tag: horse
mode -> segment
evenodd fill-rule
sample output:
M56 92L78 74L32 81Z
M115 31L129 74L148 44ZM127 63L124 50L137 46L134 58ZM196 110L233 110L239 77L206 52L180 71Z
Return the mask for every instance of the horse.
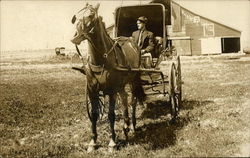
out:
M87 4L86 6L73 16L72 21L73 25L77 20L76 27L76 32L71 42L78 46L82 41L87 40L89 45L87 63L84 67L83 73L86 75L87 83L87 91L91 106L90 119L91 117L91 129L92 133L90 142L89 142L87 151L90 152L96 149L97 143L97 131L96 127L100 109L99 96L99 92L103 92L103 94L109 98L109 105L108 118L109 120L111 133L108 147L111 151L117 147L116 134L114 129L115 121L115 106L117 97L119 94L122 105L124 123L123 126L123 130L127 141L127 135L130 130L135 132L136 120L135 114L137 101L142 102L145 100L146 96L143 89L140 76L140 72L136 71L129 71L133 68L139 68L140 62L140 53L137 45L129 38L122 38L115 40L110 37L106 31L104 22L102 21L102 17L98 15L98 10L100 3L95 6ZM131 87L132 99L131 103L132 109L132 125L130 128L130 120L128 112L128 95L124 88L128 83Z

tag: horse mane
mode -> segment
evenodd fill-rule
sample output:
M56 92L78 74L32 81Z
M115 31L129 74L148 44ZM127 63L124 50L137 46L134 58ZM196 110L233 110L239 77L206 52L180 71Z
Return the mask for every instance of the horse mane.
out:
M100 55L102 56L106 53L109 53L107 58L105 62L105 59L102 57L100 57L100 59L102 58L103 62L106 63L106 66L115 68L117 65L117 63L122 62L120 61L125 60L125 56L124 56L120 47L115 43L116 41L111 38L107 32L106 28L105 27L105 22L104 24L103 19L101 16L97 16L95 24L97 29L92 32L98 31L98 37L94 37L97 39L91 39L96 41L97 43L95 47L104 47L100 49L98 49L102 51L100 52L99 50ZM92 42L90 43L94 44L94 42ZM98 43L99 40L99 45ZM113 49L111 48L114 47Z
M107 32L105 22L104 24L102 16L98 16L98 19L97 17L99 25L102 30L103 35L108 38L111 43L113 44L115 41L111 38Z
M139 66L140 54L136 44L135 44L131 38L127 37L119 37L115 39L112 39L109 35L105 27L105 22L104 24L103 19L101 16L97 16L94 23L94 28L91 32L89 40L90 45L91 63L91 64L100 66L104 66L104 64L106 68L111 68L115 69L118 67L130 69L131 68L138 68Z

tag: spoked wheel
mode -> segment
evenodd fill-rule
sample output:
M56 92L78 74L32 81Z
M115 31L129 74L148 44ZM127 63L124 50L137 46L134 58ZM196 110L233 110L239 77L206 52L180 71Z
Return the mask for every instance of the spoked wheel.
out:
M176 69L175 63L172 63L170 68L169 85L169 92L171 107L171 111L172 119L174 119L178 117L180 105L181 100L180 95L181 94L180 89L180 85L177 85L182 81L179 81L178 72L177 67Z
M180 57L178 54L177 59L177 86L179 93L179 98L178 96L179 103L180 108L182 104L182 83L181 68Z
M87 111L88 116L90 120L91 122L92 120L91 114L92 108L91 103L89 98L89 94L87 88L87 84L86 82L85 97L85 104ZM99 113L99 117L101 120L104 114L104 110L105 106L103 106L107 103L105 103L105 99L104 96L99 96L99 100L100 106L98 107Z
M85 95L85 104L87 111L88 116L90 120L91 121L92 121L91 114L91 102L90 101L88 92L87 88L87 84L86 82Z

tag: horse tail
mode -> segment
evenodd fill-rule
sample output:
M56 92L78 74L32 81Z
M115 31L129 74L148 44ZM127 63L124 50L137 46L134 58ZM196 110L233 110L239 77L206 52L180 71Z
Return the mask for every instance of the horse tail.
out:
M134 82L132 84L132 91L133 95L137 98L139 102L142 102L146 100L146 95L143 88L141 79L140 74L141 73L137 73L135 77Z

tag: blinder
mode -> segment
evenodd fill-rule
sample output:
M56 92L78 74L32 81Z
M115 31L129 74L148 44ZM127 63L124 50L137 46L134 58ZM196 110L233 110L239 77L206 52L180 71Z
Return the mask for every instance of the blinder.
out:
M82 41L89 38L88 35L88 34L93 33L97 18L98 18L97 11L99 7L99 5L97 5L94 9L91 5L87 4L86 3L86 7L85 7L79 11L78 12L77 14L73 16L71 21L73 24L77 21L78 21L76 25L76 32L71 41L72 42L75 44L79 45L81 42ZM89 11L88 16L84 16L84 14L88 11Z

